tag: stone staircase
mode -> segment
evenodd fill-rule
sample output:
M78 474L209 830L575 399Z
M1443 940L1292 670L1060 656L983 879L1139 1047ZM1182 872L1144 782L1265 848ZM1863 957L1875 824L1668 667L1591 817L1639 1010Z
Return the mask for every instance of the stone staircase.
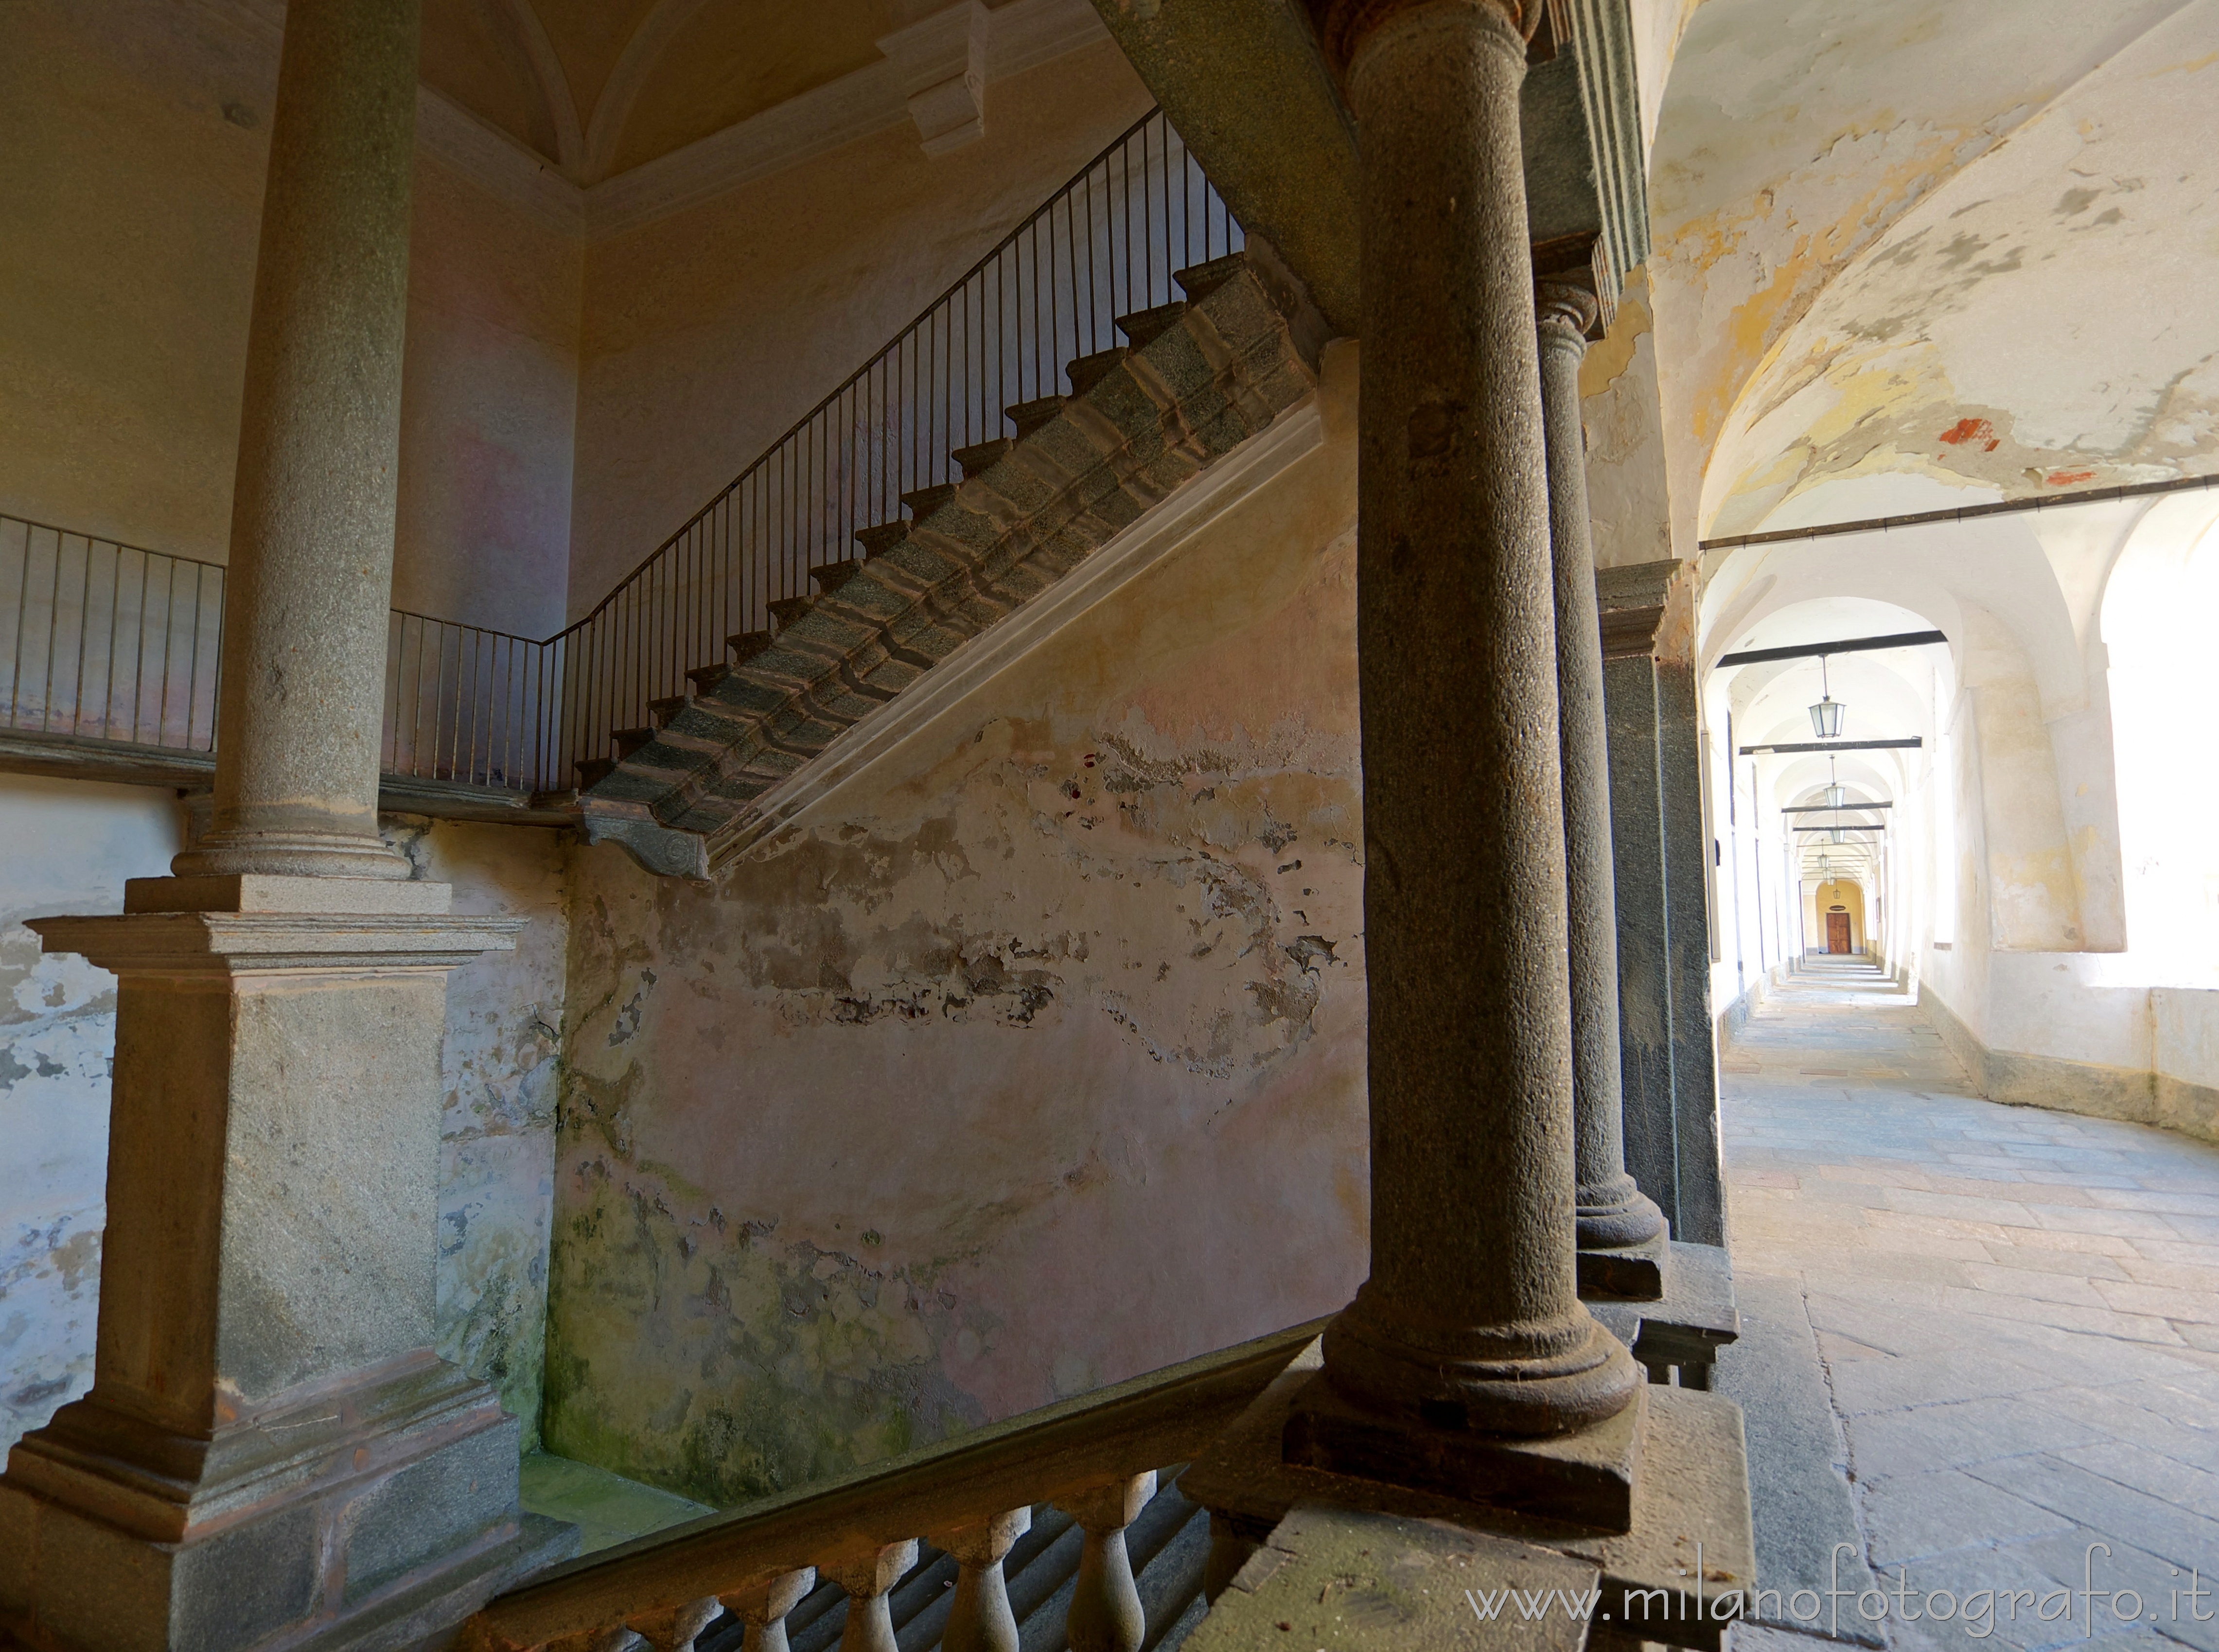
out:
M618 842L650 871L700 877L749 824L756 802L957 649L1047 587L1212 463L1229 453L1314 391L1321 325L1265 251L1252 247L1175 273L1184 299L1117 319L1127 344L1068 363L1069 394L1014 406L1005 412L1015 435L954 451L962 479L903 495L908 515L857 533L857 556L811 568L817 594L771 603L774 628L729 637L730 657L689 670L690 692L652 704L653 726L618 731L616 755L579 764L580 802L588 842Z
M1203 1614L1203 1577L1209 1545L1209 1516L1183 1496L1167 1470L1159 1488L1124 1536L1147 1624L1141 1652L1172 1652ZM1016 1543L1003 1565L1008 1594L1019 1631L1019 1652L1065 1652L1066 1620L1079 1565L1083 1532L1069 1516L1044 1503L1033 1508L1031 1530ZM954 1558L923 1546L917 1566L888 1597L900 1652L929 1652L942 1645L959 1569ZM822 1582L787 1614L784 1624L791 1652L832 1652L845 1626L848 1597L837 1584ZM741 1652L743 1624L728 1612L695 1636L695 1652Z

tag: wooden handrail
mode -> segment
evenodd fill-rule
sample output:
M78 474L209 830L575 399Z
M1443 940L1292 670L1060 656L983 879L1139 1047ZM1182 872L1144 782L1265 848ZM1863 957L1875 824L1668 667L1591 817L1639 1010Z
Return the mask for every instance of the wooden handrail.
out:
M492 1652L525 1652L569 1636L595 1633L802 1569L861 1563L892 1545L1137 1475L1198 1455L1329 1323L1321 1319L1160 1369L917 1450L824 1484L761 1500L572 1562L489 1603L472 1621L464 1644Z

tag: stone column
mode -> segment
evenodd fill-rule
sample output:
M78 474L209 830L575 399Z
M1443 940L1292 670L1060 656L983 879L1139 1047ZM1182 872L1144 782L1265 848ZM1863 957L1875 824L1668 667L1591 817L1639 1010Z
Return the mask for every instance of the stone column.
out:
M1625 1171L1619 1016L1617 928L1601 629L1590 531L1578 373L1600 308L1591 276L1563 273L1537 283L1538 332L1546 438L1567 874L1568 927L1576 1117L1579 1270L1583 1288L1655 1297L1662 1293L1662 1213Z
M213 833L176 859L177 877L132 880L121 915L39 920L47 949L81 953L119 977L105 1229L93 1388L16 1445L0 1481L0 1632L40 1648L227 1649L415 1644L450 1629L520 1570L575 1547L575 1531L519 1514L517 1430L490 1388L436 1357L434 1295L445 973L487 950L509 947L520 920L451 917L447 885L416 880L376 834L377 747L391 556L418 25L414 0L293 0L287 8L242 424Z
M320 0L288 8L248 344L227 586L212 831L174 864L179 874L257 873L406 879L409 867L377 835L376 806L394 537L419 31L417 0Z
M1358 638L1364 800L1372 1239L1371 1276L1325 1336L1324 1380L1306 1388L1285 1432L1290 1459L1377 1479L1476 1486L1470 1456L1489 1439L1563 1435L1625 1413L1640 1388L1638 1368L1575 1295L1572 1082L1548 507L1519 123L1526 42L1515 0L1331 0L1320 21L1362 130L1364 347L1359 432Z

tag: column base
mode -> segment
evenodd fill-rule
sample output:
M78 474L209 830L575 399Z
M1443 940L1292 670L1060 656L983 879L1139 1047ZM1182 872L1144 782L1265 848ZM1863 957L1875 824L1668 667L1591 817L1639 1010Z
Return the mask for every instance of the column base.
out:
M1639 1300L1590 1291L1582 1277L1580 1294L1594 1318L1629 1346L1653 1383L1669 1383L1676 1373L1681 1388L1706 1389L1718 1350L1738 1338L1739 1325L1730 1258L1723 1247L1675 1241L1669 1244L1663 1291L1655 1299Z
M1634 1403L1607 1419L1572 1432L1542 1438L1520 1438L1404 1422L1359 1408L1338 1394L1321 1372L1294 1399L1281 1436L1285 1461L1327 1472L1421 1488L1500 1508L1609 1531L1625 1531L1631 1525L1645 1416L1647 1385L1637 1390Z
M1670 1242L1667 1234L1662 1232L1644 1241L1616 1248L1581 1249L1576 1251L1577 1289L1583 1300L1597 1295L1653 1301L1665 1296L1669 1268Z
M1234 1564L1271 1539L1275 1528L1297 1506L1330 1508L1436 1521L1523 1543L1594 1565L1602 1576L1589 1643L1610 1631L1703 1652L1720 1652L1736 1598L1746 1600L1756 1578L1746 1455L1739 1407L1720 1397L1674 1388L1650 1387L1640 1422L1640 1473L1635 1483L1629 1530L1601 1531L1437 1490L1346 1475L1284 1459L1281 1446L1295 1399L1321 1366L1321 1350L1313 1344L1181 1477L1180 1490L1213 1515L1213 1576L1237 1575Z
M405 1648L457 1624L516 1577L575 1552L576 1529L521 1515L518 1501L518 1430L490 1388L426 1352L343 1382L318 1384L199 1438L172 1433L87 1396L17 1444L0 1479L0 1629L43 1652L228 1652L229 1649Z

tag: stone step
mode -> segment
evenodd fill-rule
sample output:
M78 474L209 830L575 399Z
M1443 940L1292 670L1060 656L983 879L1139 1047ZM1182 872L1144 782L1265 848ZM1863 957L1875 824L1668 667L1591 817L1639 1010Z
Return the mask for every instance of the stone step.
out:
M960 468L967 481L983 473L1009 454L1016 445L1015 438L999 438L955 450L950 456Z
M1004 417L1016 429L1017 440L1022 440L1055 419L1061 412L1067 398L1060 394L1042 397L1034 401L1010 405L1004 411Z
M884 555L907 538L911 525L906 518L858 530L854 537L856 543L863 548L867 559Z
M1066 373L1074 397L1082 397L1122 363L1132 354L1130 346L1120 345L1074 359L1066 366Z
M618 761L630 757L654 739L657 731L653 726L615 730L612 737L617 750Z
M694 693L700 694L710 692L731 673L732 667L723 662L691 668L683 674L693 687Z
M575 766L578 777L578 789L581 793L589 792L600 782L608 777L618 767L618 760L610 757L578 760Z
M945 482L928 486L900 494L901 500L911 512L912 525L923 522L955 494L959 484Z
M1142 349L1178 323L1187 310L1187 301L1176 300L1165 304L1141 310L1116 319L1115 325L1126 336L1133 348Z
M675 695L651 699L647 703L651 722L657 730L666 727L677 714L695 703L698 695L689 692Z
M606 802L643 807L664 834L730 843L749 829L758 798L926 671L1066 574L1132 519L1294 407L1315 385L1314 359L1295 336L1291 301L1237 255L1175 272L1186 298L1118 318L1129 344L1077 359L1066 368L1074 394L1041 397L1004 410L1016 435L969 445L950 455L964 481L935 483L901 496L911 516L856 530L860 555L810 569L817 593L768 603L774 629L731 636L732 664L690 674L698 703L657 705L668 735L636 759L597 773L587 812ZM774 674L753 663L777 638L788 643ZM1144 356L1154 370L1127 377L1116 370ZM918 539L918 523L938 516L933 536ZM1105 485L1124 502L1104 506ZM1037 443L1034 459L1016 452Z

